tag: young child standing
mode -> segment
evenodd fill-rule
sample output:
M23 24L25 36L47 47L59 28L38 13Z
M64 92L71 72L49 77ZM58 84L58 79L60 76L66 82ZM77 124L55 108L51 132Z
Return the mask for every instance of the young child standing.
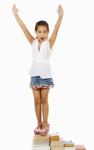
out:
M28 40L32 46L32 64L29 72L31 77L30 85L30 89L31 87L33 93L35 106L35 110L37 121L37 126L34 130L35 135L36 134L45 135L49 132L50 126L48 122L49 105L48 104L48 96L50 88L50 87L54 87L54 84L51 69L50 62L50 58L52 50L52 48L55 42L59 28L61 24L64 13L63 9L61 5L58 6L58 11L57 9L58 14L58 18L51 36L52 37L48 38L49 28L49 26L47 22L43 20L38 21L35 26L35 31L37 36L35 39L28 30L26 26L21 19L18 14L18 8L17 10L15 3L12 8L13 13L18 23L25 35Z

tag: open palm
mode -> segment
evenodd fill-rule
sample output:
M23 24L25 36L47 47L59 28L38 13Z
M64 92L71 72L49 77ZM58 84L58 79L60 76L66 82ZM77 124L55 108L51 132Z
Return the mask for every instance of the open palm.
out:
M12 11L14 15L18 15L18 8L17 10L15 3L12 8Z
M63 7L60 5L59 4L58 9L57 11L59 16L62 17L63 17L64 13Z

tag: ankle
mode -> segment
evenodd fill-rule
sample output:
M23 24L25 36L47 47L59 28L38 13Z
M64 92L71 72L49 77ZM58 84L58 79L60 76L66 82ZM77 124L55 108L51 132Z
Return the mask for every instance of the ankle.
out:
M45 127L49 125L49 123L47 122L43 122L42 125L42 127Z
M41 127L42 126L42 122L38 122L38 127Z

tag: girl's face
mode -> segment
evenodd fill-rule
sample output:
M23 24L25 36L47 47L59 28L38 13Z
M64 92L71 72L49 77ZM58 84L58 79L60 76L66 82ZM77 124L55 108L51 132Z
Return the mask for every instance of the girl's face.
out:
M38 40L41 42L42 42L46 39L48 38L48 31L46 26L42 25L38 26L38 28L36 32Z

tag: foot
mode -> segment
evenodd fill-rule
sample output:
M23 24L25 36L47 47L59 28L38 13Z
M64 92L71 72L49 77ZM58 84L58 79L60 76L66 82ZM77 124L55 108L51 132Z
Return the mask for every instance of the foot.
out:
M48 123L44 123L43 122L42 127L40 131L40 135L44 136L47 135L50 129L50 125Z
M42 123L40 123L42 122L38 123L38 125L34 130L35 135L40 134L41 128L42 127Z

